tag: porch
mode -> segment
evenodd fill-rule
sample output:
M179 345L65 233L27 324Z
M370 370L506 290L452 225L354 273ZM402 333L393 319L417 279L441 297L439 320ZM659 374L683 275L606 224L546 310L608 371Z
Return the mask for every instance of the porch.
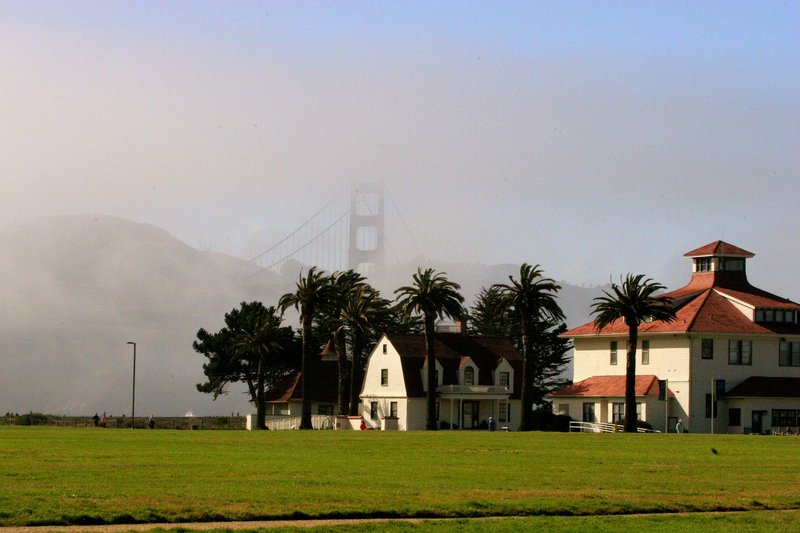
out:
M508 388L503 386L494 386L447 385L438 387L439 399L439 419L442 429L453 429L468 430L487 429L490 416L495 419L499 430L509 430L511 426L511 407L510 392Z

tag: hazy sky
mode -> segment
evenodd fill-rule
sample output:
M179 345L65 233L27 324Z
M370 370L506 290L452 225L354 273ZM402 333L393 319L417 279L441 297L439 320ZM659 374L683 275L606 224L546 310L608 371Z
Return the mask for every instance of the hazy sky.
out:
M798 301L800 166L800 2L721 2L372 2L28 1L0 1L0 225L48 213L104 213L158 225L190 244L245 257L262 241L265 248L295 228L352 180L383 180L426 256L453 261L540 263L548 275L574 283L602 283L627 271L646 273L673 288L688 280L686 251L721 238L758 254L750 263L750 281Z

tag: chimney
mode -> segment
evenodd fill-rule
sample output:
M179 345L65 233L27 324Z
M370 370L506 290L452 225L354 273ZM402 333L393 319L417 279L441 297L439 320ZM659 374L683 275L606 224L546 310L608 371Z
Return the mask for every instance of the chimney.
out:
M463 316L459 318L459 324L460 332L462 336L467 336L468 334L468 328L467 317Z

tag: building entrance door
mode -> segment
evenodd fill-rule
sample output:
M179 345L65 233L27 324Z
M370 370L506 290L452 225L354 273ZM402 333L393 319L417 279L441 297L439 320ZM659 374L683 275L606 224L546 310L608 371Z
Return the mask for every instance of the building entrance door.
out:
M767 411L761 410L753 410L752 413L752 427L751 431L754 433L759 434L763 432L763 424Z
M462 429L477 429L479 425L479 401L464 401L462 404Z

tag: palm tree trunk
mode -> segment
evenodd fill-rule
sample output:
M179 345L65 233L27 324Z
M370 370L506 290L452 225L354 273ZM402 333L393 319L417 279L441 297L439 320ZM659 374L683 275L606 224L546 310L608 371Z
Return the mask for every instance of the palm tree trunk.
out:
M426 426L426 430L438 430L438 422L436 414L436 393L437 387L434 342L435 332L433 315L425 314L425 336L427 363L428 367L427 369Z
M353 338L353 349L351 369L350 396L350 405L349 412L350 416L358 416L359 397L362 381L363 368L362 357L362 341L357 338Z
M626 359L625 414L625 432L636 433L637 429L636 396L635 391L636 367L636 348L638 340L638 326L634 324L629 326L629 330Z
M334 344L338 359L338 373L339 377L338 388L338 415L347 415L349 412L348 364L346 354L346 345L344 332L337 330L334 334Z
M312 315L304 313L303 318L302 345L302 397L301 420L299 429L313 429L311 410L312 401L311 396L313 376L312 375L311 341Z
M521 415L519 431L532 431L532 397L533 371L529 347L531 333L530 318L526 316L522 316L522 336L521 341L522 345L523 369L521 399Z
M265 393L265 380L264 373L265 359L263 354L260 354L259 359L259 363L256 387L256 429L262 430L266 429L265 416L266 416Z

